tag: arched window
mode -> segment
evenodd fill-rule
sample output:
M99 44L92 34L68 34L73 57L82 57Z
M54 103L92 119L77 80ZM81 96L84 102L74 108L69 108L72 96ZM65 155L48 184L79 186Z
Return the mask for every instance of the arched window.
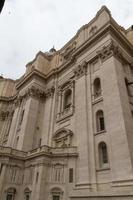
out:
M100 142L98 147L99 155L99 159L100 167L103 167L108 165L108 158L107 147L105 143L106 142Z
M94 98L96 98L100 96L101 96L101 83L99 78L96 78L94 81L93 85L94 87Z
M31 192L29 189L30 188L26 188L24 191L24 195L25 199L24 197L25 200L30 200Z
M97 111L96 116L96 128L97 132L99 132L105 130L105 125L104 118L104 114L102 110L98 110L100 111Z
M59 188L53 188L51 191L51 198L49 199L54 200L62 200L63 198L63 191Z
M7 193L6 196L6 200L15 200L16 189L14 188L9 188L6 193Z
M72 101L72 93L71 89L69 89L65 92L64 97L64 109L70 108Z
M58 195L53 195L53 200L60 200L60 196Z

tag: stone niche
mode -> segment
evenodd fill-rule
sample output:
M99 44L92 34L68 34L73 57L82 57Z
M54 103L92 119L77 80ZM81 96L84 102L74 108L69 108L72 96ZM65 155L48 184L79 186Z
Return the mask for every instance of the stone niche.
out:
M64 128L62 128L60 129L54 133L53 138L53 146L56 147L65 147L63 148L68 147L72 146L72 144L73 132L71 130Z

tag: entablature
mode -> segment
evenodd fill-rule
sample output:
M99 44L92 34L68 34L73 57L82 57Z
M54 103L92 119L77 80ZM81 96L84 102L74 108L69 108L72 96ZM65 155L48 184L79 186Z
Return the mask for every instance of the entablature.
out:
M77 148L76 146L66 147L56 147L42 146L38 148L27 152L19 150L14 149L10 147L8 147L0 146L0 158L10 158L18 160L27 161L36 158L46 157L50 158L63 157L78 157L78 153Z

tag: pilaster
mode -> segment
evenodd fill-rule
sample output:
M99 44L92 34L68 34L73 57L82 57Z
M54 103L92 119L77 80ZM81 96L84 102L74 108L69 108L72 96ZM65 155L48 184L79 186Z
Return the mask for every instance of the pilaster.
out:
M75 84L75 130L77 141L78 150L79 154L79 157L77 161L77 171L76 178L77 176L76 185L77 187L88 188L88 187L90 183L89 164L88 144L88 129L87 125L88 121L88 117L87 108L88 110L87 101L87 96L86 89L87 91L86 84L86 79L87 63L85 62L77 66L74 71L76 79Z

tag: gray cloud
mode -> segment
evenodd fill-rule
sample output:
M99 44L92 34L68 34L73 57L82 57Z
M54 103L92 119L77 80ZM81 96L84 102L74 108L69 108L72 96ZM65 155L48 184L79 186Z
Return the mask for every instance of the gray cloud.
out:
M110 9L113 16L120 25L127 27L131 25L133 17L132 11L133 5L133 0L120 0L116 1L112 0L67 0L68 1L59 0L6 0L6 3L0 18L0 73L4 74L5 77L17 78L24 73L26 63L32 60L37 52L40 50L45 51L49 50L54 44L57 49L62 47L77 31L82 25L88 23L92 19L103 4L104 4Z

